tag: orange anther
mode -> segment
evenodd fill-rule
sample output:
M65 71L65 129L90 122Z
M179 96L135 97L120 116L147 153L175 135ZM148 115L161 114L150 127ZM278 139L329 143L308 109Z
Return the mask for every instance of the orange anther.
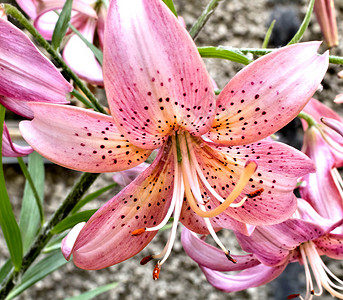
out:
M292 294L288 296L287 297L288 300L293 299L294 299L300 296L300 294Z
M160 271L161 271L160 265L161 264L157 263L154 268L153 273L153 279L156 280L159 278Z
M151 255L144 257L140 262L141 265L145 265L146 264L153 259L153 256Z
M137 229L133 231L132 231L131 235L133 236L137 236L143 234L146 230L146 228L139 228L141 229Z
M253 198L261 195L264 190L264 188L260 188L260 189L254 191L248 194L245 195L249 198Z
M233 258L230 254L230 253L229 249L227 253L225 253L225 254L229 261L234 262L232 263L237 263L237 260Z

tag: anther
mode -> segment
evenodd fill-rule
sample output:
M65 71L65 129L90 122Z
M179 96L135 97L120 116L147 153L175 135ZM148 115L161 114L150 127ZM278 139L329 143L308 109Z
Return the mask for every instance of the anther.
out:
M300 296L300 294L292 294L288 296L287 297L288 300L293 299L294 299Z
M260 189L254 191L248 194L246 194L247 198L254 198L261 195L264 190L264 188L260 188Z
M140 261L141 266L142 265L144 265L151 261L154 257L152 256L154 255L150 255L145 257Z
M314 290L311 290L310 294L311 292L311 295L313 295L315 294Z
M131 235L133 236L137 236L143 234L146 230L146 228L139 228L141 229L137 229L133 231L132 231Z
M155 266L153 272L153 280L157 280L159 278L160 270L161 272L161 267L159 263L159 261Z
M237 260L233 258L230 254L230 252L228 249L226 253L225 251L225 254L228 260L234 263L237 263Z

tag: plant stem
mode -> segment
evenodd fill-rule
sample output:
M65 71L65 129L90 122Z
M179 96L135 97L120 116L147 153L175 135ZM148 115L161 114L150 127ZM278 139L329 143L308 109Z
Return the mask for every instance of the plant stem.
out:
M34 27L17 8L9 4L3 4L3 6L7 15L10 15L22 24L32 35L38 42L44 48L75 83L87 97L94 106L89 108L94 108L97 111L106 114L108 113L105 110L94 95L82 81L67 65L61 57L59 53L53 49L53 48L39 33Z
M13 268L6 278L2 285L0 285L0 300L4 300L20 278L27 270L32 264L39 255L43 249L47 244L53 235L50 230L67 216L99 175L99 174L88 173L84 173L79 180L72 190L65 199L60 206L52 216L49 221L49 222L44 225L30 248L23 258L22 266L20 270L16 272Z
M211 0L209 4L207 5L205 9L201 15L197 20L192 27L189 32L190 36L195 40L200 32L219 4L222 0Z

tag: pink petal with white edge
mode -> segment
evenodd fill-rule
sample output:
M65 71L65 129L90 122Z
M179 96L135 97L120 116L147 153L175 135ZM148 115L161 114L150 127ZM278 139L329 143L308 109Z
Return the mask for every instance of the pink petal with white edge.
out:
M33 149L30 147L25 147L17 145L13 143L11 138L7 127L5 123L4 124L2 138L2 156L9 157L18 157L25 156L33 152Z
M63 57L66 62L71 69L82 79L92 84L97 85L103 85L102 69L90 48L74 33L70 38L63 51ZM93 43L93 41L96 25L97 24L96 20L90 18L85 25L81 28L79 28L80 33L90 42Z
M269 267L261 264L256 266L242 271L234 275L230 275L216 271L210 269L202 266L200 266L210 284L216 288L225 292L235 292L244 290L248 288L261 286L273 280L279 276L283 271L287 265L287 264L275 267Z
M71 253L74 246L76 240L80 232L86 223L87 222L81 222L74 226L68 234L62 241L61 245L61 249L62 253L66 260L69 260L72 253Z
M0 98L0 103L11 110L15 110L15 103L10 102L6 103L6 97L23 101L34 101L66 104L66 94L74 89L63 77L55 67L46 57L42 55L25 34L7 21L0 19L0 95L5 96Z
M158 156L150 167L143 172L138 178L108 202L93 215L82 230L76 241L73 251L73 259L75 264L79 267L85 269L101 269L116 264L129 258L140 252L152 239L156 235L157 231L147 231L137 236L132 236L133 231L141 228L152 227L159 224L165 216L171 201L174 181L174 158L170 150L170 144L167 145L161 149Z
M107 7L106 9L105 5L101 5L98 12L97 28L97 32L99 41L99 46L102 51L104 44L105 25L107 16Z
M320 44L319 42L309 42L289 46L276 50L252 63L239 72L226 86L218 97L217 102L217 113L208 137L212 140L222 144L233 145L247 144L264 138L274 133L295 118L315 92L324 76L328 66L328 52L318 56L317 50Z
M32 19L34 19L35 18L37 14L36 13L36 7L35 0L16 0L16 2L25 13Z
M180 127L188 131L193 135L199 136L207 131L212 123L214 112L214 94L211 81L195 45L187 32L161 0L117 0L110 3L105 31L104 60L103 68L106 91L110 108L123 134L134 144L141 147L153 149L159 147L171 132Z
M38 103L29 103L35 115L33 121L22 121L20 124L20 130L25 140L38 152L42 155L55 163L68 168L86 172L93 172L98 173L119 171L131 168L141 163L147 159L150 154L150 151L138 148L129 143L118 131L111 116L80 108L68 106Z
M297 179L307 173L314 171L314 165L308 157L299 151L282 143L263 141L258 143L241 146L226 147L211 143L204 143L199 147L194 148L198 162L207 180L217 193L225 199L230 194L242 173L244 167L248 159L257 161L257 171L250 177L249 182L240 195L235 201L237 204L245 196L263 188L262 194L247 199L241 207L231 207L225 210L225 214L238 221L253 225L268 225L282 222L290 217L296 209L296 200L293 191L297 183ZM213 200L213 203L219 204L219 200Z
M301 244L308 241L313 240L325 234L325 230L319 225L309 222L297 219L289 219L282 223L269 226L257 226L254 231L249 237L236 233L237 238L240 245L244 251L254 254L257 259L265 265L274 266L286 263L292 255L292 251L298 247Z
M214 270L219 271L226 272L233 271L237 271L252 267L261 263L251 254L243 255L235 255L231 254L232 257L238 261L234 264L228 260L226 256L223 251L207 243L203 240L199 238L193 233L185 228L182 230L181 241L184 249L188 255L196 262L201 265Z

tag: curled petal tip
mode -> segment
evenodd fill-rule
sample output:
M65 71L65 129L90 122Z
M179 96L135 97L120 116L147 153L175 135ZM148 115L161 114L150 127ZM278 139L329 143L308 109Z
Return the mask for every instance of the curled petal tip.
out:
M81 222L74 226L70 232L68 234L62 241L61 245L61 249L62 253L66 260L69 260L72 253L73 248L77 238L80 232L86 223L87 222Z

